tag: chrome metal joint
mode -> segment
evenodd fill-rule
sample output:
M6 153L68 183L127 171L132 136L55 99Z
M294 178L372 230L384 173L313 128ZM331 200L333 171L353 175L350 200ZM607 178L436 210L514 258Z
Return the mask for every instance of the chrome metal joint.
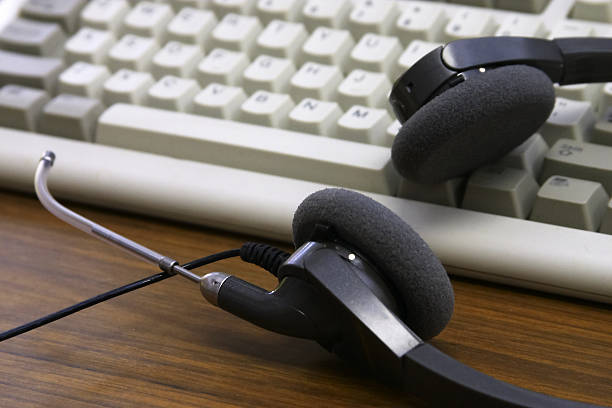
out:
M174 266L178 264L178 262L170 257L165 256L159 260L158 265L161 270L165 272L173 275L177 272L174 270Z
M218 295L221 288L224 283L231 275L226 274L221 272L212 272L203 276L200 282L200 290L204 298L210 303L218 307Z

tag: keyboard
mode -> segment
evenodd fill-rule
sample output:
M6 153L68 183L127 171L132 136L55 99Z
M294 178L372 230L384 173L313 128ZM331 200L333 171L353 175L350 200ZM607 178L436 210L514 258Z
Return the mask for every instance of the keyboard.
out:
M453 39L493 35L548 37L612 35L612 2L588 0L468 0L449 2L369 0L196 0L141 2L121 0L0 1L0 188L33 192L33 172L43 150L53 150L58 157L48 183L53 194L65 199L290 242L293 211L309 193L332 185L361 191L392 209L425 238L449 273L612 304L612 83L556 87L557 98L553 113L540 130L506 157L467 176L431 186L416 185L399 178L390 160L390 147L399 126L386 99L395 78L428 51Z

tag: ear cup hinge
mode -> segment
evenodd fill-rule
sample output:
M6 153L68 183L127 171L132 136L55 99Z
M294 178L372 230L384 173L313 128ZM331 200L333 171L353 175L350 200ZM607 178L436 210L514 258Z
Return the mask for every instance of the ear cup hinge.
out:
M395 114L400 123L404 123L409 118L439 90L446 83L453 78L457 77L458 72L450 69L443 64L442 59L442 53L443 47L440 47L427 54L416 63L396 80L393 86L389 99Z

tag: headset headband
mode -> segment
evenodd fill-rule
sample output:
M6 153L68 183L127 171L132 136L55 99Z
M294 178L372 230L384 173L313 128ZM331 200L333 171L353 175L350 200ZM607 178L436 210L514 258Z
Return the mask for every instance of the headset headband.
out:
M424 56L400 77L395 82L389 99L399 121L403 123L422 106L437 95L462 82L468 77L479 73L486 69L509 65L528 65L542 70L552 81L563 85L590 82L603 82L612 81L612 38L564 38L552 40L518 37L485 37L472 39L464 39L451 42L432 51Z

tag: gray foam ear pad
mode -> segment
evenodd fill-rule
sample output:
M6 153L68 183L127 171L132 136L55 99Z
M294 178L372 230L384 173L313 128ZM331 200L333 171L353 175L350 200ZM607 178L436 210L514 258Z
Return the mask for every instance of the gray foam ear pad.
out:
M549 116L554 106L555 98L552 82L541 70L523 65L515 65L491 69L475 75L432 99L405 122L395 138L392 149L392 158L395 167L402 176L418 183L435 183L459 176L485 164L499 159L536 132Z
M294 242L297 248L309 239L317 223L330 226L340 239L368 258L373 265L395 286L395 290L402 297L397 301L404 305L405 315L402 320L422 339L428 339L438 334L446 325L450 319L454 308L454 296L452 286L443 266L420 236L398 216L386 207L370 198L355 192L341 189L326 189L314 193L305 199L296 210L293 220L293 232Z

